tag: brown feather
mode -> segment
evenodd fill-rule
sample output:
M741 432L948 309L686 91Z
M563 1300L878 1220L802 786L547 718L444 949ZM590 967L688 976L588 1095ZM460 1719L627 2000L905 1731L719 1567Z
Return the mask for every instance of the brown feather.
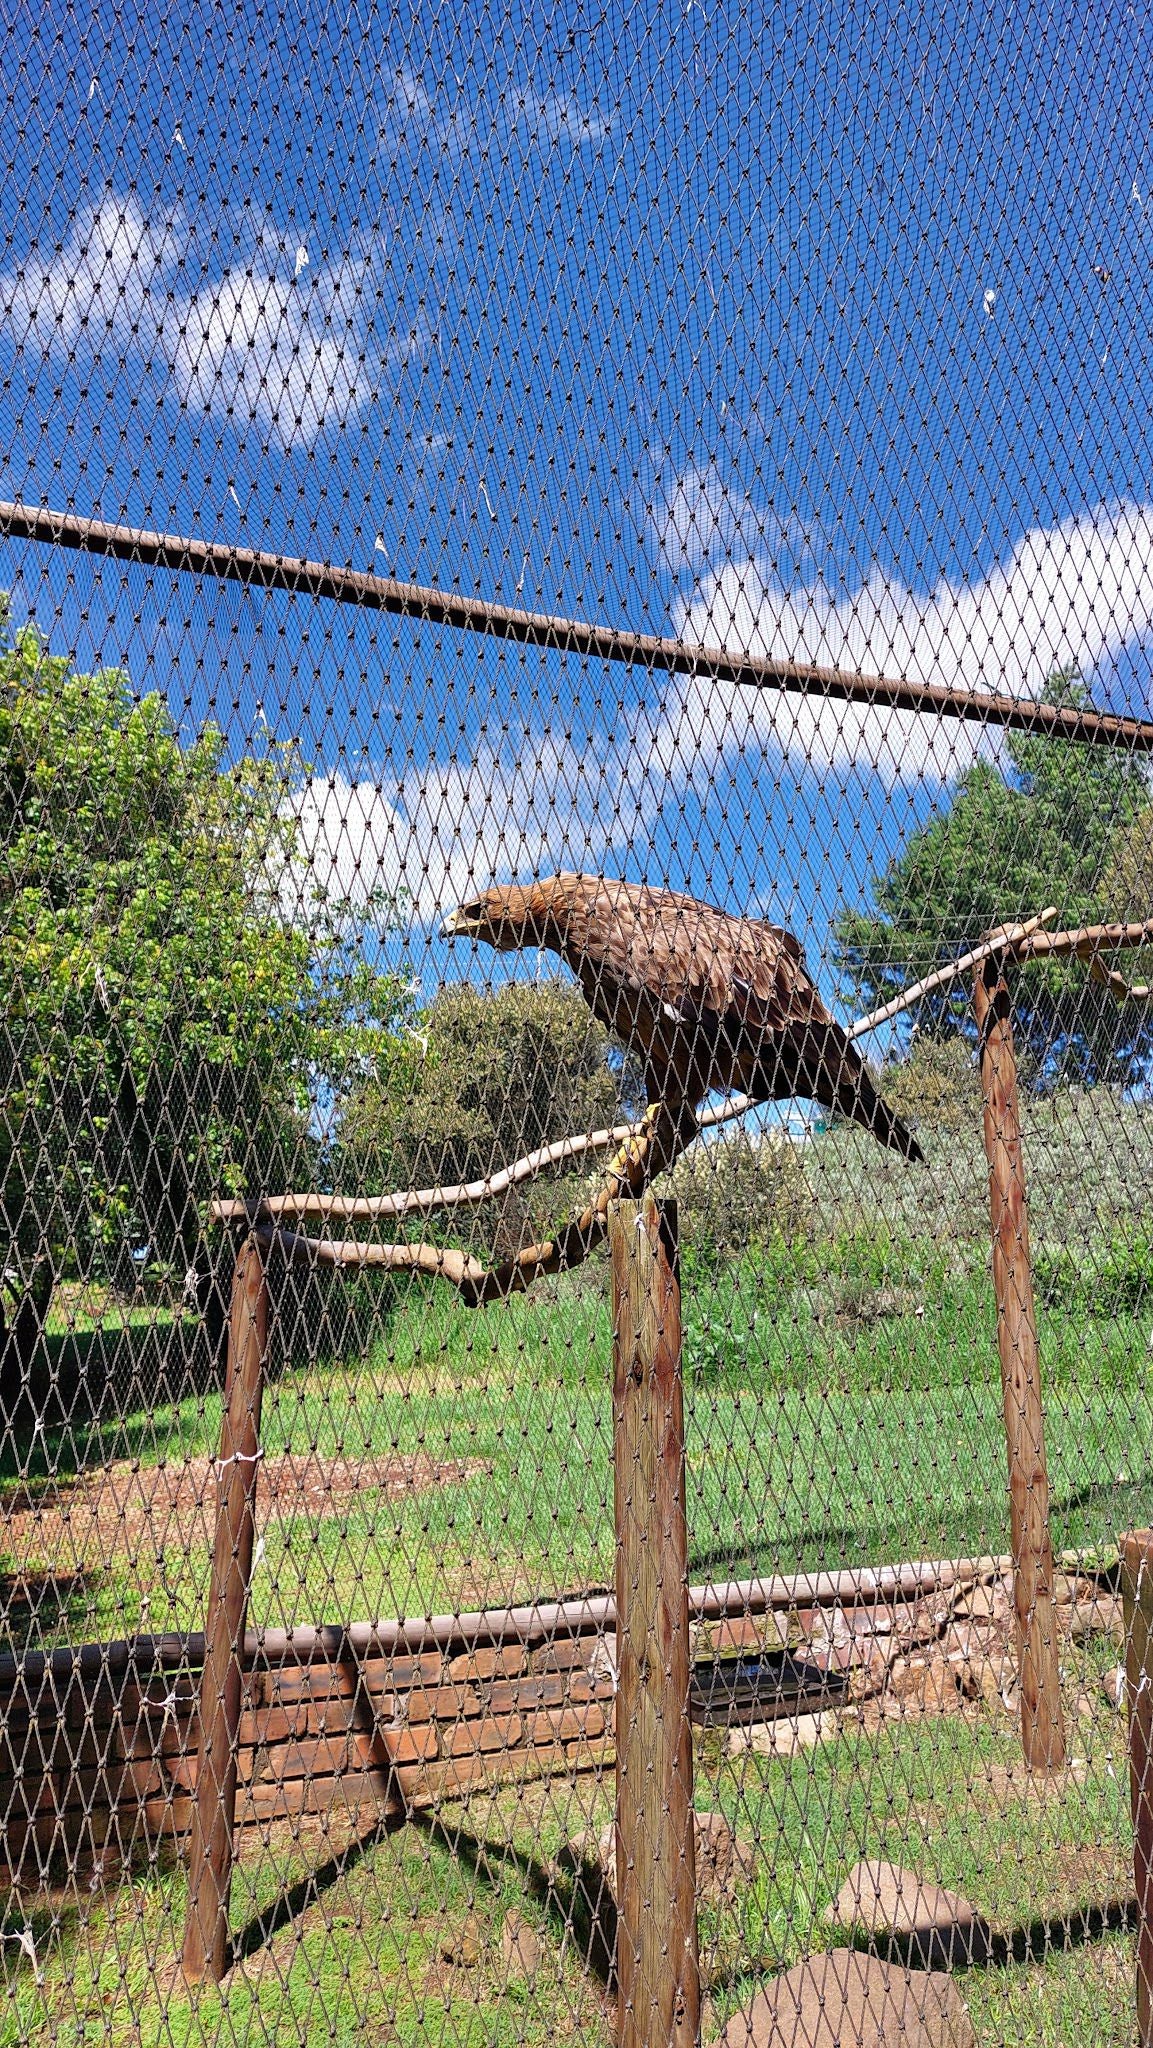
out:
M649 1099L697 1108L710 1093L745 1092L758 1102L805 1096L858 1121L884 1144L916 1161L923 1157L915 1138L884 1104L853 1045L820 999L795 935L773 924L729 914L676 892L576 873L491 890L456 913L446 929L472 934L506 951L533 946L554 951L569 964L596 1016L644 1061Z

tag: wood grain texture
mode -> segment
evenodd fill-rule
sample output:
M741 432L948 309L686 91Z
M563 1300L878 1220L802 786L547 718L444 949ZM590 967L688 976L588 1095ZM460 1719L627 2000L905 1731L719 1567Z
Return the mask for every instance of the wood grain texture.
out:
M1009 994L1002 963L992 958L982 964L973 985L983 1092L984 1139L989 1168L992 1259L1008 1462L1011 1547L1020 1672L1023 1754L1028 1769L1047 1772L1065 1765L1066 1755L1060 1688L1048 1474L1015 1055Z
M614 1336L613 1433L617 1624L617 1974L620 2048L695 2048L700 2019L693 1799L693 1759L689 1711L690 1659L680 1298L675 1204L658 1204L650 1191L640 1203L620 1203L610 1218Z
M1127 1533L1120 1541L1121 1583L1125 1622L1130 1791L1134 1833L1134 1867L1137 1908L1136 1981L1139 2048L1153 2048L1153 1530Z
M261 1404L268 1341L269 1293L263 1257L254 1234L249 1236L239 1251L233 1282L226 1390L221 1440L219 1494L199 1711L199 1759L189 1864L189 1904L183 1951L183 1973L190 1982L221 1980L230 1964L229 1905L234 1844L245 1629L254 1544L254 1512Z

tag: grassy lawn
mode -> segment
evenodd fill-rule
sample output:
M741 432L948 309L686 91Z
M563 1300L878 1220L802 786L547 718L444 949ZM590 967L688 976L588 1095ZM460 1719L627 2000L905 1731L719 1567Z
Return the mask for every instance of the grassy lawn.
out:
M10 2001L0 2040L152 2044L254 2039L352 2042L361 2038L499 2044L582 2037L611 2048L611 2007L572 1912L572 1882L556 1865L557 1850L575 1831L609 1818L611 1787L592 1778L487 1793L393 1834L355 1839L339 1813L296 1831L278 1825L262 1848L246 1837L232 1902L240 1959L225 1987L190 1996L175 1975L187 1898L183 1872L171 1863L97 1889L10 1903L5 1930L32 1929L42 1983L15 1944L4 1944ZM1012 2041L1063 2048L1131 2041L1132 1959L1125 1904L1131 1892L1122 1723L1099 1689L1104 1650L1080 1652L1065 1684L1078 1755L1078 1777L1041 1797L997 1776L1018 1757L1015 1719L998 1705L962 1718L915 1720L838 1738L789 1762L727 1757L721 1737L697 1736L697 1804L722 1810L757 1854L758 1875L727 1908L701 1912L707 2039L770 1973L835 1940L823 1912L858 1855L886 1855L966 1894L994 1928L994 1960L959 1977L982 2048ZM502 1958L501 1933L507 1914L518 1912L535 1932L541 1953L530 1982ZM291 1897L291 1888L312 1876L312 1891Z
M287 1365L266 1390L262 1435L267 1454L344 1459L352 1481L340 1510L269 1517L253 1597L254 1618L271 1623L435 1612L611 1580L610 1321L596 1273L526 1300L471 1314L440 1292L398 1308L376 1342L330 1366ZM1007 1536L1000 1394L989 1286L982 1272L943 1254L841 1242L841 1271L817 1280L814 1248L686 1278L690 1564L696 1577L1005 1549ZM35 1465L51 1460L58 1480L128 1458L177 1470L218 1446L220 1398L205 1392L70 1429L35 1447L29 1478L6 1481L10 1498L42 1500L44 1513L5 1562L10 1575L43 1575L40 1600L11 1617L28 1641L200 1625L207 1583L211 1485L204 1476L199 1536L169 1550L153 1529L81 1540L75 1515L64 1527ZM1040 1309L1055 1543L1095 1549L1153 1514L1153 1411L1146 1384L1147 1318L1140 1312L1096 1318ZM414 1457L466 1467L451 1483L378 1486L370 1465ZM133 1348L132 1367L111 1363L112 1385L141 1382L140 1351L161 1341L154 1325L105 1333L107 1347Z
M693 1578L1006 1549L1004 1446L979 1151L952 1148L947 1175L878 1162L865 1214L852 1135L811 1148L812 1231L718 1266L692 1241L683 1257L691 1570ZM246 1845L232 1912L246 1950L226 1989L192 2001L171 1975L186 1903L177 1864L9 1903L0 1958L11 1992L0 2039L153 2043L246 2038L531 2043L557 2034L611 2040L605 1990L564 1929L569 1894L552 1861L564 1838L608 1815L610 1790L588 1780L501 1792L355 1847L339 1814ZM343 1460L349 1480L338 1506L266 1517L252 1618L272 1624L435 1612L609 1583L613 1571L609 1392L611 1337L603 1265L523 1300L471 1315L439 1288L390 1295L353 1323L339 1285L321 1308L280 1287L262 1432L267 1458ZM831 1940L822 1910L858 1855L887 1854L963 1891L991 1917L1001 1942L993 1964L963 1980L980 2042L1119 2043L1131 2038L1131 1936L1122 1922L1131 1888L1123 1726L1099 1684L1112 1650L1078 1645L1065 1672L1080 1775L1057 1798L1027 1798L996 1772L1015 1755L1014 1720L1001 1708L845 1736L789 1763L726 1756L714 1737L701 1739L697 1799L723 1809L758 1851L759 1876L734 1917L704 1915L713 2029L768 1972ZM69 1420L0 1459L0 1497L19 1536L4 1556L8 1644L46 1644L203 1623L209 1527L84 1533L76 1492L126 1461L179 1474L217 1449L221 1410L196 1324L146 1311L109 1315L74 1300L49 1333L62 1383L91 1389ZM1153 1414L1147 1372L1153 1306L1144 1173L1097 1111L1034 1112L1029 1138L1054 1537L1058 1549L1107 1550L1123 1527L1153 1521ZM514 1909L537 1930L543 1958L531 1987L503 1965L499 1930ZM439 1479L427 1466L382 1485L381 1468L412 1458L464 1468ZM290 1889L319 1870L320 1886L288 1912ZM14 1938L31 1927L44 1984ZM471 1926L478 1956L445 1958ZM194 1465L208 1514L216 1482Z

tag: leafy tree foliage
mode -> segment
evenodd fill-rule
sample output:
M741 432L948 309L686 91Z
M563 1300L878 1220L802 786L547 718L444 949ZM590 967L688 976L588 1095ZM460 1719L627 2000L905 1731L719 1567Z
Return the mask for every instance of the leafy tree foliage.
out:
M1004 766L980 759L959 779L948 808L929 819L874 886L871 907L843 915L836 930L840 959L863 1004L878 1004L973 945L990 927L1055 905L1062 925L1078 925L1118 914L1117 856L1149 803L1149 787L1141 768L1121 751L1014 733L1006 737ZM1082 1082L1131 1079L1152 1048L1151 1019L1120 1010L1077 963L1051 962L1021 968L1014 979L1015 1022L1024 1062L1037 1083L1050 1081L1058 1071ZM968 989L959 984L923 1005L922 1027L943 1037L971 1031ZM1049 701L1081 701L1083 693L1066 677L1050 686Z
M217 730L182 745L159 691L136 699L121 671L78 675L29 629L0 645L0 985L4 1039L0 1110L0 1257L8 1325L0 1383L26 1376L56 1275L76 1272L121 1281L147 1263L180 1283L195 1257L203 1204L209 1194L290 1185L317 1172L311 1111L319 1090L340 1093L404 1042L395 1032L405 1002L399 983L375 971L365 956L366 923L332 901L300 905L290 796L295 764L281 752L228 766Z
M529 1151L569 1133L610 1125L620 1113L621 1080L611 1060L610 1040L573 985L556 979L537 983L511 982L491 993L462 984L439 991L414 1027L420 1054L409 1093L400 1097L386 1075L370 1074L348 1095L340 1121L338 1178L348 1185L373 1187L446 1185L480 1179ZM537 1220L545 1224L560 1203L557 1187L546 1183L504 1199L495 1210L472 1217L477 1236L503 1251L519 1244ZM445 1227L459 1237L464 1222L456 1215Z

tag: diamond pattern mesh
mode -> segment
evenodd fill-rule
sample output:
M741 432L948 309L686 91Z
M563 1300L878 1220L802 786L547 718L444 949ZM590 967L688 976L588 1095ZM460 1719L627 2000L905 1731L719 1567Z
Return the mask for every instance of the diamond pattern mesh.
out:
M1149 32L1140 10L658 7L261 9L16 9L6 29L0 266L0 1863L4 2041L141 2043L773 2044L1153 2042L1151 1727L1153 903Z

